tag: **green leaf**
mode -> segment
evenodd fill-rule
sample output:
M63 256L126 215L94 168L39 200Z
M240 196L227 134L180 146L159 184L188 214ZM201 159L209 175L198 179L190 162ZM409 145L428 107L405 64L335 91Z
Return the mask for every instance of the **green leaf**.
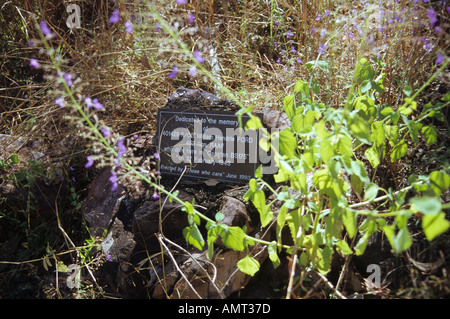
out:
M246 246L245 244L246 234L240 227L234 226L230 227L222 225L220 225L219 232L219 236L221 237L223 242L227 247L232 249L236 251L242 251L244 250Z
M347 255L353 254L353 252L346 241L342 240L341 240L337 242L336 245L342 253L342 254Z
M297 141L296 139L291 132L292 131L286 129L278 133L279 142L279 149L281 154L284 155L288 156L288 158L294 158L296 155L296 151L298 147L297 145Z
M390 125L383 126L386 138L391 142L391 145L393 145L396 143L397 143L399 128L397 125L392 126Z
M354 81L358 84L362 83L365 80L372 80L374 76L374 72L370 64L367 59L363 58L357 62L355 69L354 77Z
M448 230L450 226L450 222L449 221L445 219L445 215L444 211L434 215L424 215L422 219L422 227L424 231L426 237L428 241L432 240L437 236Z
M383 145L385 142L385 134L383 126L383 122L379 121L375 122L373 122L371 126L372 127L371 140L371 141L375 142L376 145L379 146Z
M371 183L368 184L365 190L364 199L364 201L371 201L376 198L379 188L376 184L371 182Z
M214 253L214 243L215 243L218 236L216 229L216 227L210 227L212 228L208 229L207 235L208 253L208 257L211 261L212 260Z
M392 150L390 155L391 159L391 162L394 162L399 159L403 157L407 152L408 148L406 143L404 139L401 140L401 141L396 144Z
M339 134L336 146L336 148L341 154L351 156L353 155L353 146L351 138L346 135L342 134Z
M430 181L431 187L434 192L437 196L439 196L450 187L450 176L445 173L446 172L440 171L434 171L429 175L430 177Z
M325 164L334 154L334 149L329 140L325 139L320 142L320 152L322 160Z
M422 128L422 133L424 136L428 145L434 144L437 140L437 132L432 123L423 127Z
M290 121L295 115L295 104L294 106L295 99L293 95L291 95L285 97L283 102L284 110Z
M353 174L357 175L361 180L361 181L365 183L369 183L370 181L370 180L365 169L364 164L362 161L358 160L352 160L351 165Z
M415 144L418 144L419 142L419 130L422 128L422 124L418 123L414 121L409 121L408 124L409 132L411 137Z
M396 254L398 254L405 251L410 248L410 247L412 243L412 239L407 227L402 227L399 231L397 235L395 236L394 241L394 247L393 247Z
M413 208L418 211L425 215L433 215L439 213L441 209L441 204L440 200L436 197L425 196L421 197L416 196L412 198L409 201Z
M361 84L360 88L360 92L363 94L370 90L372 87L372 81L370 80L364 80Z
M309 86L308 82L305 82L301 80L298 80L295 85L294 88L294 92L297 93L301 92L300 99L302 101L308 97L309 91Z
M370 134L369 127L370 127L367 121L361 117L359 116L358 112L353 111L350 115L349 122L349 128L354 136L359 140L364 143L369 144L371 144L370 139Z
M409 97L412 93L412 87L407 85L403 88L403 93L407 96Z
M255 273L259 271L260 266L259 262L255 259L247 255L247 256L242 259L238 261L237 266L240 270L241 271L246 274L252 276L254 276Z
M355 237L356 233L356 214L354 213L349 209L344 209L342 213L342 220L344 223L345 228L347 231L348 236L351 238Z
M264 192L261 190L257 190L255 193L252 201L255 207L258 211L260 213L260 217L262 226L263 227L267 226L273 218L273 214L270 209L270 205L266 205L266 198Z
M364 153L367 159L370 163L373 168L375 168L380 164L380 160L377 146L375 145L371 147L367 149L366 149L365 153Z
M225 217L225 216L222 211L218 211L215 215L215 220L218 222L222 221Z
M201 233L198 228L196 223L193 224L183 229L183 235L188 243L192 245L198 249L198 250L202 250L205 243Z
M272 261L274 269L275 268L277 268L280 264L281 263L277 253L277 243L274 241L273 241L266 247L268 247L268 251L270 260Z
M262 123L260 118L256 116L252 116L246 123L246 124L245 128L248 129L253 130L257 130L263 127Z

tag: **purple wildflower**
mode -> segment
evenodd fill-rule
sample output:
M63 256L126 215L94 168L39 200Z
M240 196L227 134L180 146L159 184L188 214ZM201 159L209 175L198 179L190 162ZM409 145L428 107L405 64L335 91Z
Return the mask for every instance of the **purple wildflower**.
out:
M281 58L279 57L276 61L276 63L279 63L277 64L281 63Z
M327 17L329 14L329 10L327 9L326 8L325 13L323 17Z
M93 160L91 156L87 156L87 162L85 166L85 168L88 168L92 166L93 164Z
M436 34L439 34L441 31L441 27L440 26L436 26L435 29Z
M315 28L311 28L311 32L313 35L316 31Z
M325 44L320 44L318 51L319 54L323 54L325 52L326 48Z
M200 63L201 63L205 62L204 58L202 56L200 51L199 50L195 50L193 55L194 55L195 60Z
M89 108L93 107L92 99L90 97L86 97L84 100L86 104L88 107Z
M68 87L71 87L72 85L72 75L70 73L66 73L64 76L64 78Z
M191 24L193 24L195 21L195 15L192 13L191 12L188 18L188 22Z
M298 52L297 51L293 45L291 48L291 52L294 53Z
M112 136L111 135L110 131L108 127L103 127L101 131L104 137L108 138Z
M133 27L132 22L128 20L128 22L127 20L124 24L126 29L126 33L132 33L133 31Z
M113 262L112 256L109 254L108 255L107 253L106 258L109 262Z
M326 29L324 28L322 28L320 34L321 37L325 37L326 33Z
M47 21L42 21L40 24L40 26L41 30L45 36L49 36L51 35L51 31L48 26L46 22Z
M119 159L121 157L126 153L127 149L124 144L123 141L124 143L124 138L123 138L119 139L119 140L117 144L119 149L118 156Z
M315 21L320 21L321 20L321 16L319 13L315 19Z
M173 66L172 70L168 77L171 79L173 79L177 76L178 68L177 66Z
M155 25L155 31L158 32L161 30L161 27L159 22L156 22Z
M34 68L38 68L40 65L38 61L36 59L32 58L31 60L30 58L30 66Z
M433 26L437 23L438 19L437 18L436 13L434 9L431 8L429 9L427 14L429 19L430 19L430 25Z
M112 186L111 190L114 191L116 190L118 186L117 179L117 173L114 171L112 171L111 175L109 179L109 180L112 184Z
M278 44L275 40L274 42L274 45L275 47L279 45Z
M189 72L192 77L195 77L196 75L196 68L197 70L196 66L192 66L189 68Z
M158 194L154 193L152 196L152 198L156 200L157 198L158 200L160 196Z
M104 108L104 106L99 102L97 98L96 97L93 101L93 106L96 110L100 110Z
M156 151L153 156L154 156L154 159L158 160L160 158L158 153Z
M441 52L436 59L435 62L435 64L441 64L443 60L443 55Z
M119 10L114 10L110 18L109 17L109 22L111 23L115 23L119 22L120 18Z
M55 99L55 103L61 108L64 107L64 101L62 97L59 97Z
M297 59L297 63L303 63L303 62L298 56Z
M350 31L349 32L349 38L353 39L354 38L354 34Z
M294 36L294 35L290 29L289 29L287 33L286 34L286 38L288 38L292 36Z
M177 3L181 5L183 5L187 3L187 0L176 0Z

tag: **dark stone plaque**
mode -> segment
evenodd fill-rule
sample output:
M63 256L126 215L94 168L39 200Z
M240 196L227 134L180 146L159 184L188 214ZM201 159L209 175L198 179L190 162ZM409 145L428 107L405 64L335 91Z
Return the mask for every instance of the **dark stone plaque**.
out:
M159 171L163 174L175 175L197 179L208 179L227 182L246 183L252 178L259 165L259 144L258 131L252 130L244 130L246 122L251 118L247 115L242 116L242 126L239 125L238 117L231 111L194 109L160 109L158 113L157 144L160 156ZM262 119L262 114L257 115Z

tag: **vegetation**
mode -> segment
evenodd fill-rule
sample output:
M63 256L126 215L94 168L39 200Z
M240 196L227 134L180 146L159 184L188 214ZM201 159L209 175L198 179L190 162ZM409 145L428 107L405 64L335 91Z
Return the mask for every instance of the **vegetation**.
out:
M274 267L278 267L285 255L290 258L289 283L284 294L288 298L308 295L304 283L311 270L324 278L330 272L333 252L338 251L344 259L341 276L351 256L363 256L372 234L383 232L396 255L404 253L419 242L428 249L442 250L448 260L449 195L450 179L447 114L450 95L448 88L448 16L450 5L445 1L274 1L153 1L135 2L99 0L69 8L59 1L26 1L20 4L8 2L1 7L0 16L2 57L1 134L24 144L38 136L51 146L42 146L42 156L8 152L7 146L0 154L0 180L4 197L0 198L0 239L2 250L0 294L11 295L8 291L18 282L16 296L60 297L65 294L86 298L108 297L96 280L94 271L109 259L100 251L101 238L90 238L81 216L81 202L97 167L114 166L110 180L114 188L121 184L147 184L155 197L164 194L184 205L189 223L183 234L189 244L199 249L207 248L211 258L218 236L230 249L249 252L256 242L265 245ZM292 127L273 134L267 133L260 145L274 153L279 170L273 179L282 186L274 190L258 169L243 199L252 203L259 213L262 228L275 223L277 240L269 242L248 235L243 228L222 226L220 212L212 219L196 210L193 204L179 199L176 190L164 189L156 169L145 173L136 166L140 159L130 156L126 142L127 137L154 134L157 110L178 86L203 89L234 100L239 107L238 115L248 114L253 117L246 126L255 129L265 129L252 111L266 106L285 111ZM432 279L445 288L431 292L415 282L411 293L404 287L391 296L423 298L449 296L450 279L444 270L441 275ZM60 288L49 269L68 273L70 264L87 271L90 279L76 289ZM242 272L254 276L261 269L258 261L249 255L236 264ZM50 214L45 214L46 189L55 181L64 181L51 200ZM328 297L345 297L340 293L341 275ZM287 241L281 234L287 227L291 238ZM206 221L206 236L202 235L201 220ZM44 288L35 293L30 283ZM275 202L282 207L275 212Z

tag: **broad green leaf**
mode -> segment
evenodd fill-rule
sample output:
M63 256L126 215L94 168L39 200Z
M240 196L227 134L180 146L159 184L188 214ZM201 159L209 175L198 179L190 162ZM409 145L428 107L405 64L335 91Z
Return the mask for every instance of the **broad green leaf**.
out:
M296 151L298 147L296 138L293 135L290 130L284 130L280 132L279 132L278 136L279 140L279 149L281 154L284 155L288 156L288 158L292 158L296 156Z
M355 249L355 255L358 256L362 255L364 252L367 245L368 240L370 236L370 235L366 232L359 240L354 249Z
M367 121L361 117L359 116L358 112L352 112L351 114L350 112L349 124L349 128L352 133L356 138L362 142L367 144L371 144L370 140L370 136L369 125Z
M295 99L293 95L291 95L285 97L283 102L284 108L284 110L290 121L295 115L295 104L294 106Z
M254 276L255 273L259 271L260 265L258 261L252 257L251 257L247 255L247 256L242 259L238 261L237 266L240 270L242 272L248 275L253 276Z
M370 163L373 168L375 168L380 164L380 160L377 146L375 145L371 147L367 149L366 148L365 155L367 159Z
M437 140L437 132L433 125L431 124L423 127L422 128L422 133L424 136L428 145L434 144Z
M317 266L317 270L324 275L328 273L330 271L331 267L331 263L333 251L333 248L329 247L322 248L324 249L319 248L318 251L317 256L316 256L319 260Z
M218 236L216 229L216 227L212 227L208 230L207 235L208 253L208 257L211 261L212 260L214 253L214 243L215 243Z
M268 251L270 260L272 261L274 269L275 268L277 268L280 264L281 263L277 253L277 243L274 241L273 241L266 247L268 247Z
M246 123L246 129L255 130L257 130L263 127L261 120L259 117L253 116L253 117L249 119Z
M416 196L412 198L409 201L414 209L418 211L425 215L431 215L439 213L441 209L441 204L440 200L436 197L425 196L421 197Z
M243 251L246 247L245 243L246 235L244 231L239 227L234 226L230 227L222 225L220 225L219 231L219 235L222 239L223 242L227 247L232 249L236 251Z
M450 176L445 173L446 172L440 171L433 171L430 175L430 181L431 187L434 192L437 196L439 196L450 187Z
M357 175L361 180L361 181L365 183L369 183L370 181L370 180L365 169L363 162L359 160L353 160L351 163L353 174Z
M290 230L292 238L294 242L296 241L297 233L300 226L301 226L300 223L301 218L299 210L298 209L296 210L290 212L290 213L286 215L285 220Z
M251 180L250 178L249 185L250 189L253 193L256 192L257 188L257 183L256 179L252 178Z
M384 125L383 127L385 134L386 138L390 141L392 146L396 143L397 143L399 129L397 125L392 126L390 125Z
M267 226L270 222L272 220L273 214L270 209L270 205L266 205L266 198L264 192L261 190L257 190L254 194L254 196L252 201L255 207L258 211L260 214L261 223L263 227Z
M347 255L353 254L353 252L346 241L342 240L341 240L337 242L336 245L342 253L342 254Z
M370 201L376 198L379 188L375 183L369 183L366 188L365 190L364 199L366 201Z
M355 100L354 105L354 109L356 110L360 110L359 115L362 115L365 120L369 122L372 122L376 115L376 109L374 106L374 100L369 97L370 96L364 95L363 96L357 97Z
M309 93L309 86L308 82L305 82L301 80L297 81L294 87L294 92L297 93L302 92L300 100L303 100L307 98Z
M370 64L367 59L363 58L357 62L355 69L354 77L354 81L358 84L362 83L365 80L372 80L374 76L374 72Z
M390 107L387 107L383 108L380 112L381 115L386 116L390 115L390 114L394 113L394 110Z
M397 234L394 239L394 247L393 247L396 254L398 254L405 251L410 248L410 247L412 243L412 239L407 227L402 227Z
M339 152L344 155L352 156L353 154L353 147L351 138L343 134L340 134L339 133L336 147Z
M372 81L370 80L365 80L361 83L360 88L360 92L363 94L370 90L372 87Z
M422 227L424 231L426 237L428 241L432 240L437 236L448 230L450 227L450 223L449 221L445 219L445 215L444 211L434 215L424 215L422 219Z
M410 135L415 144L418 144L419 142L419 131L422 127L422 124L418 123L414 121L409 121L408 126Z
M334 149L329 140L325 139L320 142L320 152L322 160L325 164L334 154Z
M412 93L412 89L411 86L406 85L403 89L403 93L407 96L409 97Z
M383 126L383 122L379 121L377 122L373 122L371 126L372 127L371 140L378 146L380 146L384 144L385 142L385 134Z
M277 240L278 242L282 242L281 241L282 230L285 224L288 210L284 205L280 208L277 218L276 234Z
M403 157L407 152L408 148L406 143L404 139L403 139L397 143L392 150L390 155L391 159L391 162L394 162L399 159Z
M183 229L183 235L188 243L200 250L202 250L205 243L201 233L198 228L196 223L193 224Z

